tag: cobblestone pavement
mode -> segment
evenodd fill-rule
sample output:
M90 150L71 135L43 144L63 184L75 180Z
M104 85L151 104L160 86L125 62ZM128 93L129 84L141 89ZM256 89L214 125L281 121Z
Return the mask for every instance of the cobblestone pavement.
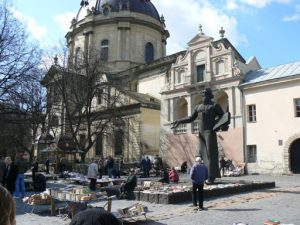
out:
M237 181L235 180L275 181L276 188L263 190L235 195L206 199L204 205L209 209L206 211L195 211L189 202L181 204L171 205L164 205L141 202L144 205L148 207L147 220L144 218L135 218L140 220L138 224L157 225L231 225L235 223L240 222L251 225L259 225L269 219L275 219L279 220L284 224L289 224L300 225L300 210L299 206L300 198L300 175L286 176L249 175L249 176L221 178L224 180ZM69 224L70 219L61 217L50 217L41 209L40 215L34 214L30 214L32 207L24 205L17 199L17 213L17 225L28 225L51 224L62 225ZM119 208L130 206L138 201L114 200L112 209L115 211ZM103 201L93 206L103 206ZM186 176L181 180L189 180Z

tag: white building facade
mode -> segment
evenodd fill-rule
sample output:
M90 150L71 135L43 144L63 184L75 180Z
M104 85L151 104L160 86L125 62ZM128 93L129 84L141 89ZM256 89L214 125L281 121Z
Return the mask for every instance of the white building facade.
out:
M245 159L247 166L249 172L258 173L274 173L279 174L300 173L300 77L300 62L286 64L272 67L252 72L246 75L244 82L240 86L243 92L244 99L245 137Z

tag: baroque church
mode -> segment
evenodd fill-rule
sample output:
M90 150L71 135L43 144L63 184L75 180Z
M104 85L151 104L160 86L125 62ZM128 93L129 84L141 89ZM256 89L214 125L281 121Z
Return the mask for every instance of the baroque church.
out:
M102 67L96 72L103 75L97 82L103 84L91 101L93 112L100 114L101 122L107 120L107 100L102 99L105 93L111 98L113 92L122 103L114 104L121 120L114 119L109 122L111 129L98 131L95 119L93 126L92 145L85 158L105 157L110 156L121 159L126 163L140 162L141 157L160 155L168 166L179 166L186 160L190 166L198 152L199 142L197 120L190 124L183 124L175 129L171 129L171 124L174 120L191 115L196 105L202 102L201 91L208 87L212 89L214 96L214 101L220 104L223 110L231 112L231 123L228 131L217 132L219 151L219 155L238 163L246 163L247 173L295 173L300 172L300 93L300 62L293 63L262 69L255 56L246 61L225 36L225 29L220 29L220 37L217 41L206 35L200 25L198 33L187 43L187 49L172 55L166 55L167 40L170 35L165 25L165 21L150 0L91 0L81 2L80 9L72 21L70 30L66 35L69 59L73 62L68 64L68 74L80 74L83 78L87 73L83 71L83 61L91 62L94 51L98 53ZM55 121L56 129L49 129L49 133L58 140L68 133L68 129L62 126L67 107L59 100L55 104L47 105L54 109L51 121ZM48 90L48 101L56 99L54 78L66 73L65 67L56 62L44 77L42 83ZM77 134L83 141L89 130L82 126Z

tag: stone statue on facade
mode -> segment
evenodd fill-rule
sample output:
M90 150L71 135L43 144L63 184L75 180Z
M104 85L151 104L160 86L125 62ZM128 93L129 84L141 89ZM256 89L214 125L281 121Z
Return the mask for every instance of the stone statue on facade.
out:
M212 101L213 97L212 91L210 88L206 88L206 89L202 91L203 99L203 103L196 106L194 111L192 115L186 118L181 119L177 120L172 123L172 129L176 128L180 124L186 123L190 123L197 119L198 119L199 135L200 142L199 149L199 154L202 159L209 170L209 176L208 183L214 183L215 179L220 177L219 161L218 154L218 146L217 142L216 131L220 130L227 130L230 122L230 114L223 111L220 105Z

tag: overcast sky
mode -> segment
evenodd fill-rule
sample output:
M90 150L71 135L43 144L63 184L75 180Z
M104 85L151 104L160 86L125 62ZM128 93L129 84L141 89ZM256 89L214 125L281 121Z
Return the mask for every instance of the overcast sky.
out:
M168 40L167 49L167 54L171 54L185 49L187 42L197 34L200 23L202 26L203 32L207 35L217 39L219 38L219 31L222 26L225 31L225 35L247 61L252 56L256 57L263 68L300 60L300 47L299 43L300 35L300 0L181 0L151 0L161 16L162 14L166 21L166 27L169 31L171 36ZM28 29L34 41L38 41L42 47L46 49L59 43L64 40L64 37L70 26L71 19L75 17L80 7L81 0L11 0L15 15Z

